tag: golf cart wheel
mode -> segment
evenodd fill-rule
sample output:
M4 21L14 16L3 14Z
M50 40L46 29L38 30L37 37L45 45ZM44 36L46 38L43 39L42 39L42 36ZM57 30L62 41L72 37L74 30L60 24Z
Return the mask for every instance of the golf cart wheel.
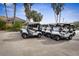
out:
M38 34L38 36L40 39L42 35L40 34Z
M68 40L72 40L72 36L70 36L66 39Z
M73 35L74 36L77 34L74 32Z
M57 41L61 40L60 39L60 36L56 35L54 39Z
M46 36L47 37L49 38L51 36L48 32Z
M22 36L25 40L27 38L27 34L23 33Z
M51 39L54 39L52 38L54 37L50 36Z

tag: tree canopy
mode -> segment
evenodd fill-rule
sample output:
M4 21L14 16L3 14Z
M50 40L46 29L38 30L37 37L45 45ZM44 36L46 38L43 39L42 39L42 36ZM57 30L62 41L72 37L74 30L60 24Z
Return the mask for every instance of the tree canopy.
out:
M40 22L42 20L43 16L42 14L37 12L37 11L32 10L31 15L33 19L34 22Z

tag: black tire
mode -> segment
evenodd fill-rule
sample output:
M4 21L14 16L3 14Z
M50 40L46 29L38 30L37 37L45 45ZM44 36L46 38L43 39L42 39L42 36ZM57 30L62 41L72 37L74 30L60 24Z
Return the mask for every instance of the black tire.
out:
M74 36L77 34L74 32L73 35Z
M28 36L26 35L28 34L23 33L22 36L25 40Z
M44 32L42 32L42 35L44 35Z
M48 33L47 36L49 38L52 36Z
M38 37L41 38L42 34L38 34Z
M46 33L44 33L45 38L46 37Z
M57 42L58 41L60 40L60 36L56 35L55 34L54 38Z
M66 39L68 40L72 40L72 36L70 36Z
M48 34L46 32L45 36L48 37Z
M50 36L51 39L54 39L52 38L54 37Z
M50 35L50 38L53 39L55 37L52 35Z

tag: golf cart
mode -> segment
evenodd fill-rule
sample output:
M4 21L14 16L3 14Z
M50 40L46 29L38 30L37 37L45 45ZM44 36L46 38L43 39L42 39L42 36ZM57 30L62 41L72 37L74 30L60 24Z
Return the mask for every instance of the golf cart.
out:
M63 39L71 40L72 38L75 34L74 26L70 24L54 24L56 25L52 26L51 37L50 35L51 38L56 40L59 41L59 40L65 38Z
M26 27L21 29L20 31L23 38L26 39L27 37L38 36L39 38L43 35L42 34L40 30L40 24L36 22L32 23L29 23Z
M46 36L46 30L47 26L48 25L45 24L41 25L41 29L42 35Z
M50 37L51 33L51 28L49 24L48 24L46 28L45 33L46 37Z

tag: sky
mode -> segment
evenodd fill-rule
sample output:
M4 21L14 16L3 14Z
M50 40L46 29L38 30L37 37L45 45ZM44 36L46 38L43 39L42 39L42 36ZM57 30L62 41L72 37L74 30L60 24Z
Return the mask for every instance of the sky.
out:
M65 3L64 5L64 9L61 14L61 22L70 23L70 22L79 21L79 3ZM34 4L33 4L31 8L33 10L37 10L35 11L39 12L43 15L43 19L42 19L41 23L46 24L51 23L55 23L56 21L55 20L53 8L52 8L50 3L36 3ZM16 10L16 17L18 17L22 19L27 20L27 18L25 16L23 3L17 3ZM8 4L7 5L8 17L13 17L13 4L10 3ZM4 5L0 3L0 16L5 16L5 12ZM64 20L63 21L63 19L64 19Z

